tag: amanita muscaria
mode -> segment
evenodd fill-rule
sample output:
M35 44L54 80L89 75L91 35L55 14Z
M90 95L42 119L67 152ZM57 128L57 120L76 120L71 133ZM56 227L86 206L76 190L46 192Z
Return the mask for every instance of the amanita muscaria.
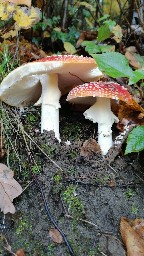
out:
M84 112L84 114L85 118L90 120L94 123L98 123L98 142L100 146L103 155L106 155L108 151L111 147L113 145L112 136L112 131L111 129L114 122L118 122L119 120L113 113L111 110L111 99L116 100L120 100L126 102L127 104L132 105L133 104L133 100L127 89L117 83L113 82L105 82L101 81L97 82L92 82L83 84L76 87L72 89L69 93L66 100L72 103L87 104L93 104L89 109Z
M59 101L61 94L68 93L74 84L77 85L84 81L84 82L98 80L102 74L99 70L95 61L93 58L73 55L60 55L56 56L49 56L40 60L28 63L21 66L17 68L11 72L5 77L0 86L0 96L1 100L8 104L12 106L21 107L32 105L38 101L41 96L42 103L41 126L41 133L45 130L53 130L57 139L60 140L59 129L59 111L60 105Z

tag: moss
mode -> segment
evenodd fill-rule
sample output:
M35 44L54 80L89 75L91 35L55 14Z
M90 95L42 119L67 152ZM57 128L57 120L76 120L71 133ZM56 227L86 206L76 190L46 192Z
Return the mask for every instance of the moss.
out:
M32 225L28 219L26 218L20 218L17 224L16 230L16 234L19 235L23 235L21 234L25 231L29 233L32 231Z
M62 191L62 195L63 199L67 206L69 214L71 214L74 220L78 220L78 219L82 218L82 217L84 214L84 207L81 201L78 197L76 191L76 187L73 185L69 185L71 186L68 186L66 190L63 193Z

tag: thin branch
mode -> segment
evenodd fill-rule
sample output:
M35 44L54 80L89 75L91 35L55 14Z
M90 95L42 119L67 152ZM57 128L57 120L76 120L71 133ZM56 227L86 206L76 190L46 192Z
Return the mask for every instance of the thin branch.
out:
M62 29L65 29L67 18L68 2L68 0L64 0L64 11L62 23Z

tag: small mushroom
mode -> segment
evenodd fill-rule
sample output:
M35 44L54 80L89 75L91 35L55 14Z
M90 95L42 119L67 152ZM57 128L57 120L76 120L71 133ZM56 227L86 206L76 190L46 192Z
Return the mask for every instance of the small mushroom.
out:
M59 108L61 107L59 101L61 94L65 94L69 92L73 85L73 84L77 85L84 81L84 82L98 80L102 74L99 70L95 61L93 58L80 56L70 55L59 55L57 56L49 56L40 60L28 63L21 66L17 68L6 76L2 82L0 86L0 96L1 100L10 105L18 107L23 107L35 104L41 97L42 106L41 123L41 133L45 130L49 131L53 130L57 139L60 140L59 127Z
M98 122L98 142L100 146L103 155L106 155L108 151L112 146L113 145L112 136L112 132L111 128L114 122L118 123L119 119L112 113L111 108L111 99L116 100L120 100L125 102L130 105L133 104L133 100L127 89L117 83L113 82L106 82L101 81L97 82L92 82L77 86L70 91L67 97L67 101L74 103L84 104L91 104L92 106L87 110L84 113L85 118L90 120L94 123Z

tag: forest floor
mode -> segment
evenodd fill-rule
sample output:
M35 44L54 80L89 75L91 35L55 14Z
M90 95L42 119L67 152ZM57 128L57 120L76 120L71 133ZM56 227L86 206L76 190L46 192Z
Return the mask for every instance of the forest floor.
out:
M85 120L81 112L77 112L65 106L60 111L60 130L62 142L58 143L53 137L51 133L40 134L40 110L33 108L24 112L20 116L25 132L20 132L16 127L17 117L13 117L13 112L9 112L9 121L10 125L7 131L7 138L12 138L15 143L9 150L9 162L11 167L15 172L15 178L22 186L24 190L22 194L13 201L17 211L14 215L6 213L5 222L1 213L1 234L3 237L0 249L0 255L5 256L14 255L4 248L6 239L11 248L11 252L15 252L21 248L25 250L25 255L34 256L66 256L70 255L68 248L65 243L54 242L50 235L50 230L54 228L47 215L44 205L44 201L42 195L42 191L45 195L45 198L52 216L55 220L59 227L65 234L76 256L122 256L126 255L125 249L122 242L120 232L120 223L121 217L136 218L144 218L144 188L143 184L144 178L143 166L142 161L144 157L143 153L132 153L124 156L125 144L118 156L112 161L106 161L97 150L88 145L84 148L83 143L90 138L96 138L96 125L87 120ZM10 121L15 118L15 130ZM114 136L118 134L116 127L113 127ZM71 143L65 143L68 139ZM5 157L2 163L6 163ZM15 156L17 151L18 157Z

